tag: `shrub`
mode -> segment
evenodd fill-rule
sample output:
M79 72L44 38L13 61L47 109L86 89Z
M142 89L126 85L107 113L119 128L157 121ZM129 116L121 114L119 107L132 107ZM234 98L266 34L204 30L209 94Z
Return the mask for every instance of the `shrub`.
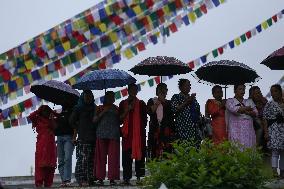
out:
M174 154L164 154L164 158L158 160L154 160L147 163L147 167L150 173L150 175L145 178L143 184L145 188L158 188L163 182L170 189L207 189L216 188L220 189L249 188L251 189L256 188L261 188L264 182L269 179L271 175L264 168L264 164L261 153L256 149L245 149L240 151L241 147L229 142L225 142L219 145L215 145L208 141L204 141L198 150L189 143L174 143Z

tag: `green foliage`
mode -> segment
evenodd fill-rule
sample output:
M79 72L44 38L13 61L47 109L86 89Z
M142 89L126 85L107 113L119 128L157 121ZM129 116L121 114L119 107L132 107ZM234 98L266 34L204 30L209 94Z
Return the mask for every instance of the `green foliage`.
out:
M150 173L150 176L146 177L143 183L145 187L150 189L152 188L157 189L163 182L170 189L209 189L214 188L223 189L248 188L252 189L257 188L261 188L263 184L266 180L270 179L271 175L264 167L264 164L261 153L255 149L245 149L229 142L225 142L219 145L215 145L208 141L204 141L198 150L189 143L177 143L173 144L175 151L173 154L166 154L162 160L154 160L147 163L147 167Z

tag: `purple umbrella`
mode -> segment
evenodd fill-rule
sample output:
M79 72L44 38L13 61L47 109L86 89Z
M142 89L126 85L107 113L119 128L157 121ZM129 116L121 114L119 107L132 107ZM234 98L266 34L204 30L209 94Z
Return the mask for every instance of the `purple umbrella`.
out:
M264 60L260 63L266 65L268 67L272 70L284 70L284 47L282 47L271 54Z
M38 84L31 86L31 90L30 91L34 93L36 96L40 98L59 105L66 105L67 101L71 105L75 105L79 99L80 93L69 85L63 82L58 81L54 80L49 80L51 81L46 81L40 84Z

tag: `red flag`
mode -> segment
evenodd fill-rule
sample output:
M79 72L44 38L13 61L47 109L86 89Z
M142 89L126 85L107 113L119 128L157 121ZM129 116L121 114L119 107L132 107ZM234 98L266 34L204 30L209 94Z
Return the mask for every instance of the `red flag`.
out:
M195 67L194 62L195 61L192 61L188 63L188 66L192 69Z
M117 25L118 25L122 24L122 20L119 16L115 15L111 17L111 20Z
M139 51L141 51L145 50L145 46L143 42L139 42L136 46L137 47Z
M163 9L160 9L156 11L156 13L158 16L160 18L164 16L164 12Z
M99 69L106 69L106 63L104 59L103 62L99 63L99 67L98 65Z
M183 7L183 6L180 0L175 0L175 4L177 9L179 9Z
M169 27L172 33L175 33L177 31L177 27L176 27L175 23L172 23Z
M93 24L94 23L94 19L92 15L93 14L88 14L90 15L86 16L86 20L89 24Z
M14 127L18 126L18 119L15 119L11 120L11 125Z
M145 17L144 18L140 20L143 24L145 26L149 25L148 19Z
M274 15L272 18L274 22L277 22L277 15Z
M200 8L203 13L206 14L207 14L207 8L205 4L203 4Z
M126 88L124 89L122 89L121 92L122 96L124 97L128 95L128 89Z
M58 70L62 68L62 66L60 60L58 60L54 63L55 67L55 70Z
M145 4L146 2L146 6L148 9L154 5L154 4L153 0L146 0Z
M251 35L251 31L247 31L249 32L245 32L247 33L245 34L248 39L251 38L252 34Z
M27 108L31 108L32 106L32 100L30 99L28 99L24 101L24 107Z
M161 77L159 76L155 77L154 79L156 83L157 84L161 83Z
M219 54L223 54L223 49L224 48L220 47L218 49Z

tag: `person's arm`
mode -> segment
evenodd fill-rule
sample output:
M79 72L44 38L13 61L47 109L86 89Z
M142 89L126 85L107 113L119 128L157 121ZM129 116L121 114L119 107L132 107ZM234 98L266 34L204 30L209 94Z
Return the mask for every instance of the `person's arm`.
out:
M79 114L77 110L73 110L69 118L69 123L72 127L73 129L77 129L78 126Z
M207 110L207 114L208 114L212 117L215 117L221 114L221 110L222 110L220 106L213 104L215 103L211 100L208 100L206 104ZM210 117L207 115L205 113L206 117Z
M93 122L95 123L99 122L99 121L102 117L106 111L103 107L97 107L96 110L95 117L94 115Z
M263 127L264 135L265 140L268 140L269 136L268 131L268 125L267 120L264 119L263 123Z
M230 112L234 114L241 114L245 113L246 109L246 108L245 106L241 106L240 104L240 106L236 106L236 104L235 104L233 99L228 99L226 102L226 109Z

